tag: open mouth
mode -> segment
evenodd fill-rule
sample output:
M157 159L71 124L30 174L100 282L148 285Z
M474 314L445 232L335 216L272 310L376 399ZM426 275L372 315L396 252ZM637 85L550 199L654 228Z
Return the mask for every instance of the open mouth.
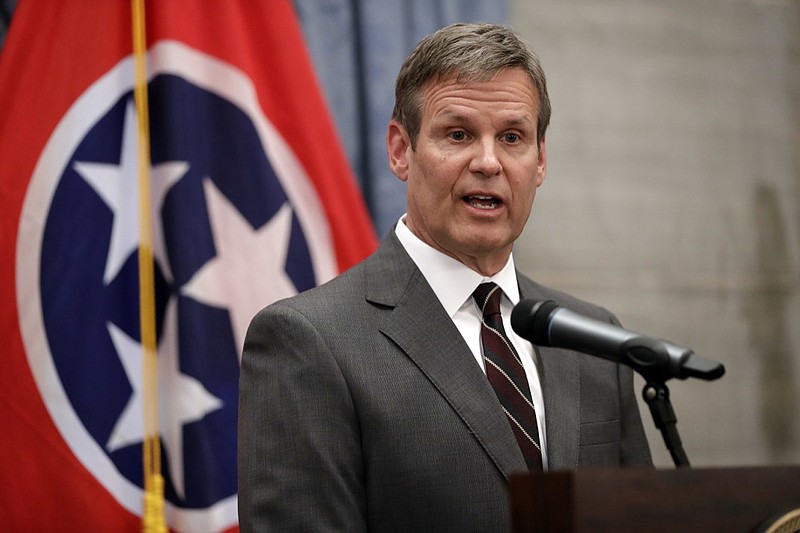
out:
M470 205L478 209L483 209L488 210L496 208L500 205L500 201L493 197L489 196L477 195L472 196L468 196L464 197L464 201L465 201Z

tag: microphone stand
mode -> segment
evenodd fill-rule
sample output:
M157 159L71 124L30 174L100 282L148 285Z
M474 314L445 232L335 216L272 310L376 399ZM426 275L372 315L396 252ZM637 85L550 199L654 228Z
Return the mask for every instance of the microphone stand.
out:
M684 379L690 375L704 379L716 379L724 373L724 367L712 361L701 358L690 352L681 361L681 365L685 364L689 358L694 358L690 369L683 367L677 369L670 366L671 360L664 351L663 345L651 339L639 337L631 339L622 345L620 354L622 363L628 365L644 377L646 383L643 389L642 395L650 410L656 427L661 433L667 448L677 468L690 468L690 462L683 448L676 424L677 418L670 401L670 394L665 382L674 376Z
M649 408L653 418L656 428L660 430L667 448L677 468L690 468L690 462L683 448L676 424L677 418L670 402L669 391L663 380L649 379L643 389L643 397Z

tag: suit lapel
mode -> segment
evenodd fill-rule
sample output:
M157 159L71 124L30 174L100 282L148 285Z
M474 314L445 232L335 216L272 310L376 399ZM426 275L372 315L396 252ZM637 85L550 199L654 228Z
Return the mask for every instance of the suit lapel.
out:
M378 251L367 272L366 298L372 303L393 308L380 326L381 331L395 342L420 369L451 406L485 450L504 476L526 470L526 465L494 392L473 357L459 332L418 269L392 232Z
M534 346L536 353L545 406L545 418L547 441L548 469L553 470L576 468L578 464L578 446L580 435L580 377L579 362L576 354L562 349L539 346ZM538 285L528 278L518 275L521 298L546 299Z

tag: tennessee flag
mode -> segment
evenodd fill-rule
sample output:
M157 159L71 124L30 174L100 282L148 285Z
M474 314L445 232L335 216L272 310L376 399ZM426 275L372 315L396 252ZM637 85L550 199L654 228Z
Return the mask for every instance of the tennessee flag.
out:
M158 355L159 428L167 526L176 531L219 531L236 529L236 423L239 356L248 322L261 306L324 282L373 251L377 241L327 112L289 0L233 1L170 0L146 3L152 225ZM11 531L137 531L142 525L142 363L137 266L139 233L131 5L129 0L20 1L0 61L0 340L0 529Z

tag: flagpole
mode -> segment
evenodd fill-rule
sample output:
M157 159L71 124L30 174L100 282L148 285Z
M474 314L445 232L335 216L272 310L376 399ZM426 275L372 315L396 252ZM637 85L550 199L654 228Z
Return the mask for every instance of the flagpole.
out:
M132 22L135 69L134 96L137 119L137 138L140 238L138 258L139 271L140 317L141 341L143 353L143 389L144 429L143 452L144 482L144 510L142 519L143 531L157 533L166 532L164 513L164 485L161 473L160 447L158 421L158 388L154 274L152 216L150 177L150 152L149 119L146 66L146 41L144 0L132 0Z

